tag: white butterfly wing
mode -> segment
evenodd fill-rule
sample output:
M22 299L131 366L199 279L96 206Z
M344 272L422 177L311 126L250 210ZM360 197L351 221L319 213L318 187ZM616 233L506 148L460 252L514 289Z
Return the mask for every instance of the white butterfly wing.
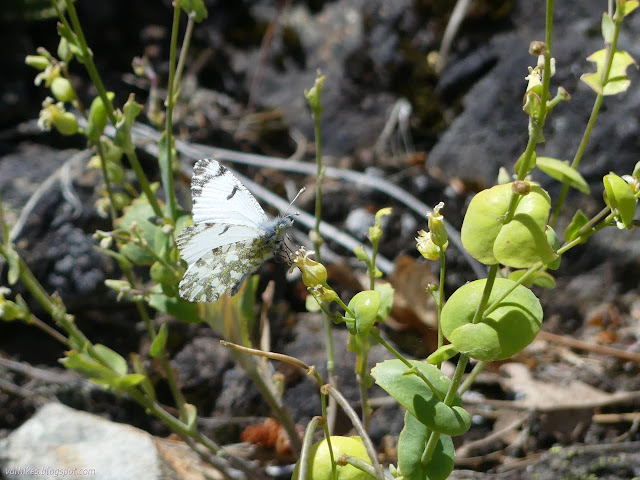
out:
M252 226L256 228L268 220L262 208L257 201L251 194L228 169L213 159L201 159L194 166L191 188L193 203L193 219L196 224L205 222Z
M260 236L263 232L252 227L242 225L216 224L205 222L184 228L177 237L176 242L182 257L190 266L196 262L205 255L218 247L232 243L248 241Z

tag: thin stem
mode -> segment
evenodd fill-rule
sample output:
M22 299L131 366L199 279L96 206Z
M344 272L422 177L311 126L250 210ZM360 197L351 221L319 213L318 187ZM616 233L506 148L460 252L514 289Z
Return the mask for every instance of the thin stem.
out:
M333 385L327 384L322 387L340 406L348 417L363 442L369 456L372 462L373 467L375 471L376 480L385 480L383 468L378 461L376 451L374 446L366 431L360 421L357 414L346 399Z
M486 361L479 361L474 367L467 377L466 377L459 390L459 394L461 395L468 390L479 374L483 370L486 365Z
M479 322L485 313L485 309L490 297L494 282L497 275L498 269L498 264L496 264L491 266L486 281L480 303L478 305L471 323L475 324Z
M116 121L113 104L109 98L93 60L93 54L89 48L83 33L83 31L77 15L73 0L66 0L65 3L71 22L73 29L78 41L78 45L81 49L85 67L106 109L107 116L115 127ZM52 0L52 3L56 4L55 0ZM61 20L65 17L62 14Z
M397 358L403 363L419 378L429 387L439 401L444 401L440 393L430 381L426 378L422 372L418 369L408 360L399 352L395 349L382 338L377 330L378 329L373 328L370 333L378 342Z
M66 337L46 323L35 316L32 313L28 321L28 324L32 324L52 337L70 349L71 345L69 341Z
M2 232L2 245L10 245L10 230L6 222L4 214L4 210L2 198L2 193L0 190L0 229Z
M109 212L111 220L112 226L117 216L114 199L112 187L108 172L107 165L107 157L105 152L103 143L99 139L97 143L98 152L100 159L101 167L109 200Z
M188 15L188 19L182 45L180 51L180 55L178 60L178 64L176 68L175 81L175 90L177 91L180 87L183 71L186 60L187 54L189 47L195 23L195 15L192 13Z
M439 291L439 296L437 308L437 326L438 344L438 348L442 347L444 343L444 339L441 324L441 314L444 303L444 287L446 267L445 255L443 253L440 258L440 268ZM442 362L438 362L436 366L441 370Z
M571 167L576 170L578 169L590 138L604 98L604 94L597 94L593 105L592 110L580 143L572 161ZM601 82L603 90L608 80L618 39L622 18L616 18L620 16L615 14L615 25L613 37L611 43L606 45L605 67L602 73ZM570 187L567 180L563 180L561 191L555 204L549 224L552 228L558 218L568 192Z
M162 218L163 214L157 199L152 190L145 174L139 161L133 145L123 150L136 175L138 182L157 217Z
M310 449L313 442L314 434L321 420L324 424L325 419L321 417L316 416L311 419L307 425L303 439L299 462L298 478L304 480L309 477ZM330 448L329 453L333 453ZM332 465L336 463L332 461Z
M457 364L456 369L450 383L444 402L447 406L451 406L455 397L467 364L469 360L468 356L464 354L461 354ZM430 435L421 459L423 465L428 464L431 459L437 445L440 434L441 433L432 431Z
M173 183L173 141L172 137L174 100L175 96L176 59L181 7L181 2L178 0L174 2L174 10L170 49L169 72L168 92L166 102L165 132L166 136L166 144L165 161L160 163L162 181L168 205L168 216L174 220L177 218L177 203Z
M360 347L362 347L356 357L356 376L360 392L362 423L366 431L369 431L371 410L368 398L367 378L368 370L367 366L368 362L368 355L370 346L368 336L362 340Z

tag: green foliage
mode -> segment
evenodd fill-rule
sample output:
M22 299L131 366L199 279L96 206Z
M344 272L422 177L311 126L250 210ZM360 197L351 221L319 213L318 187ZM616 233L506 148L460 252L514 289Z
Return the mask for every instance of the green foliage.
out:
M616 216L616 221L619 229L625 228L632 229L633 222L636 209L637 199L629 184L615 173L612 172L603 178L605 190L605 201L609 206Z
M406 411L404 419L404 427L398 439L398 469L403 478L407 480L445 480L453 470L455 458L455 450L451 436L441 434L438 438L438 443L429 462L425 466L422 461L422 455L426 443L430 436L431 432L428 427L418 420L410 413Z
M556 259L556 255L549 245L545 235L545 230L551 204L549 195L539 185L531 184L530 194L515 199L516 205L513 216L509 221L507 217L513 200L512 182L481 191L472 199L465 216L461 232L462 245L477 260L488 265L501 264L517 268L528 267L540 261L548 263Z
M626 73L627 68L631 65L638 66L634 59L625 51L618 50L614 53L607 81L603 85L603 78L607 56L607 49L602 49L587 57L588 60L596 64L596 72L582 75L580 79L599 95L614 95L626 91L631 83Z
M459 288L449 299L442 310L441 325L445 337L461 352L472 358L483 361L494 361L506 359L518 353L532 341L540 330L543 316L542 308L537 298L529 289L510 280L496 278L487 305L492 305L505 295L490 312L480 315L479 320L474 323L475 314L481 303L486 283L485 279L473 281Z
M542 171L551 177L559 181L566 181L569 186L574 188L585 194L590 194L590 189L586 181L578 171L572 168L567 161L563 161L549 157L537 157L536 162L536 166Z
M461 406L461 400L457 393L450 407L443 400L451 383L450 379L434 366L417 360L409 361L414 368L410 369L400 360L394 359L379 363L370 371L376 383L388 393L422 423L433 431L453 436L461 435L469 429L471 424L470 416ZM412 369L418 370L429 382L427 385Z

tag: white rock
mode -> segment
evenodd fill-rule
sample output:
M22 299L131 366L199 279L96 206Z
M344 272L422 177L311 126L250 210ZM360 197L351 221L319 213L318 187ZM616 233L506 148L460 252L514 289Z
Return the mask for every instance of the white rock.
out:
M163 478L162 464L151 435L128 425L115 423L89 413L77 411L58 403L50 403L39 409L34 416L0 442L0 470L7 480L23 480L72 479L111 480L134 479L154 480Z

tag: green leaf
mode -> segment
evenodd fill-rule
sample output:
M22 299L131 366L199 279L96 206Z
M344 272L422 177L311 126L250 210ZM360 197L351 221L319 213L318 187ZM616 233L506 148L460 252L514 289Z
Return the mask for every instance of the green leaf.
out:
M119 354L113 350L106 346L101 344L97 344L93 346L95 351L98 356L99 356L101 361L105 363L111 370L119 376L124 376L127 372L127 363L125 359Z
M606 56L606 49L602 49L587 57L588 60L596 64L596 72L582 75L580 79L598 94L603 95L614 95L626 91L630 85L630 81L626 74L626 69L633 64L637 69L637 64L633 58L626 51L618 50L614 53L608 80L604 86L602 84L602 77L605 66Z
M461 435L469 429L471 420L469 414L461 406L460 396L456 394L451 407L440 401L428 385L415 374L406 375L408 368L404 363L396 358L379 363L370 371L376 383L417 418L421 422L432 430L452 436ZM417 360L413 360L409 362L426 377L438 392L440 398L444 398L450 385L450 379L434 366Z
M380 304L376 318L376 322L383 322L387 319L389 315L393 305L394 295L394 290L391 284L385 283L383 284L379 284L375 286L375 290L380 293Z
M109 382L115 389L120 391L124 391L137 385L144 381L146 379L145 375L134 373L132 374L128 374L113 380L114 381Z
M187 426L190 431L194 431L196 424L197 414L197 410L195 406L187 402L184 406L186 411L186 418L180 418Z
M113 223L117 229L130 230L134 224L143 239L153 248L155 243L156 233L162 228L148 220L155 217L155 212L145 196L134 199L130 206L124 208L124 214ZM131 242L125 242L122 240L118 240L118 244L123 255L133 263L137 265L151 265L156 261L156 257L149 251Z
M556 282L553 276L546 272L537 271L523 284L527 287L536 286L549 289L554 289L556 286ZM520 279L528 270L515 270L509 274L508 278L514 282Z
M590 194L590 189L586 181L579 172L571 167L568 161L563 161L549 157L538 157L536 166L542 171L551 177L561 182L565 182L566 181L569 186L574 188L585 194Z
M381 301L381 296L380 292L373 290L368 290L357 293L351 300L348 305L350 310L352 310L355 316L355 331L360 334L367 336L376 321Z
M168 333L168 328L166 323L163 323L160 328L150 347L149 353L152 358L158 358L165 350Z
M477 323L472 322L483 295L486 279L478 280L465 284L453 293L442 309L441 325L444 336L461 352L475 359L483 361L495 361L507 359L519 352L532 342L542 326L543 311L539 301L531 291L522 285L515 286L515 282L508 279L496 278L486 306L490 306L510 290L510 292L489 314L485 312Z
M126 151L130 150L133 146L130 133L136 118L143 111L143 106L135 102L133 92L129 97L123 108L123 114L119 121L116 124L116 134L114 138L114 143L121 148Z
M434 365L440 364L458 354L460 352L452 344L448 344L442 346L432 353L427 359L427 363Z
M66 353L66 357L58 361L67 368L73 370L92 380L107 380L117 378L118 376L113 370L99 363L84 353L80 353L75 351L70 351Z
M10 247L6 249L6 259L9 267L7 275L7 280L10 285L15 285L19 278L21 266L20 258L16 251Z
M580 209L574 215L572 221L568 226L565 231L565 242L569 243L575 239L578 235L579 231L587 224L589 220ZM585 240L580 243L585 243L586 239Z
M548 244L544 233L551 205L550 197L545 190L535 183L530 183L530 193L519 197L514 216L509 223L505 223L513 194L512 183L495 186L480 192L473 198L466 212L461 232L461 238L464 248L475 258L482 263L489 265L499 263L516 268L528 267L540 261L548 263L556 259L556 255Z
M625 228L632 229L636 208L637 200L631 187L626 181L612 172L603 178L605 190L605 201L616 215L616 219L619 229Z
M188 15L193 16L195 21L199 23L203 20L208 17L208 12L202 0L181 0L181 7Z
M615 31L615 23L608 13L604 11L601 24L601 30L604 42L611 45Z
M106 108L101 97L98 96L92 101L87 119L87 127L86 132L90 145L96 145L106 126L108 118ZM116 94L112 92L107 92L107 96L112 102Z
M423 466L421 458L431 431L427 427L407 411L404 418L404 427L398 439L398 468L403 478L407 480L445 480L454 469L455 450L450 436L441 434L436 447L428 464Z
M561 246L560 241L555 231L551 226L547 226L545 233L546 238L549 245L555 254ZM561 263L561 256L558 256L555 260L545 265L549 269L553 270L557 270Z
M144 378L141 383L141 386L145 393L148 397L155 401L156 400L156 396L154 388L146 374L145 368L139 355L133 352L130 356L131 360L132 368L134 372L143 376Z
M163 293L169 296L176 297L178 296L178 289L179 279L176 275L175 271L169 268L161 262L157 260L151 267L149 272L152 279L161 286Z
M198 314L198 304L189 302L178 297L169 297L162 293L151 293L148 302L151 307L159 311L173 316L179 320L186 323L198 323L202 321Z
M624 17L628 15L637 8L638 8L639 4L638 0L618 0L618 10L620 14Z
M533 152L525 168L524 174L527 174L535 168L537 160L537 156L535 152ZM514 167L514 172L519 172L521 167L522 161L523 163L525 156L524 152L519 158L516 163ZM507 180L503 182L498 183L502 185L506 184L510 184L510 178L507 173L507 177L505 179L504 173L502 178Z

